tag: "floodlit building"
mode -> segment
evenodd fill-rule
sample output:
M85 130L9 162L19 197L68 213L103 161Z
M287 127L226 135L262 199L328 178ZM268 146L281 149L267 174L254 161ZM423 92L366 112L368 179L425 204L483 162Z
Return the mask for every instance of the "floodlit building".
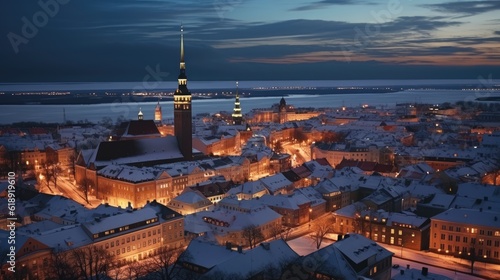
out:
M493 262L500 262L500 215L498 211L490 211L483 209L470 209L452 208L431 218L430 251L462 258L474 258L477 260Z

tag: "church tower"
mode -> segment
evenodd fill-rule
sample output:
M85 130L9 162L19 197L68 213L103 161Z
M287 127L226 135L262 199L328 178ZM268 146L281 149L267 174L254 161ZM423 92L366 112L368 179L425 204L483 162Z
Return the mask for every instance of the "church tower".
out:
M183 29L181 25L180 52L180 73L178 77L178 87L174 94L174 134L176 138L181 152L184 156L184 158L188 160L192 158L192 122L191 99L191 94L187 87L187 77L185 71L184 51L183 34Z
M160 107L159 100L155 108L155 112L154 121L157 122L161 122L162 120L162 112L161 105Z
M287 105L285 100L283 96L279 104L279 109L278 116L279 120L278 120L280 124L287 122Z
M236 82L236 92L235 103L233 112L232 117L233 125L241 125L242 123L242 117L240 103L238 89L238 82Z

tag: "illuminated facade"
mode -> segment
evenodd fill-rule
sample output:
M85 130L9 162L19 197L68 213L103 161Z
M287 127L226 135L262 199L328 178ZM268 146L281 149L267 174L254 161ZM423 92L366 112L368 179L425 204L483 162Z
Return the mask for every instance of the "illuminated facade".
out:
M70 253L75 250L94 247L106 250L113 258L108 262L121 266L133 261L141 260L158 254L162 248L178 248L184 246L184 223L182 215L154 201L141 209L133 211L130 209L123 213L116 213L111 216L107 215L92 214L93 220L71 227L67 226L47 231L40 231L35 234L19 233L16 242L16 273L23 275L21 279L45 279L51 268L52 253L69 253L67 261L75 257ZM4 230L0 234L0 238L8 239ZM2 274L7 272L7 265L2 265Z
M187 87L187 77L185 71L185 69L183 35L183 30L181 25L180 54L180 73L178 77L178 87L174 94L174 134L178 141L179 147L185 159L192 159L192 122L191 99L191 94Z
M483 211L483 209L457 209L453 208L431 218L431 222L430 251L452 256L490 262L500 263L500 226L499 213L495 211Z
M182 216L168 208L155 202L152 202L142 209L106 218L89 223L84 224L82 229L90 236L93 245L106 249L115 259L119 263L125 264L127 262L141 260L157 254L159 248L164 247L177 248L182 246L184 241L184 224Z
M379 243L389 244L401 247L401 252L403 249L422 250L427 250L429 247L429 242L430 222L428 218L393 212L363 210L352 213L347 213L343 211L336 211L334 214L335 220L334 227L334 231L343 234L353 232L361 234ZM399 253L404 255L404 252Z

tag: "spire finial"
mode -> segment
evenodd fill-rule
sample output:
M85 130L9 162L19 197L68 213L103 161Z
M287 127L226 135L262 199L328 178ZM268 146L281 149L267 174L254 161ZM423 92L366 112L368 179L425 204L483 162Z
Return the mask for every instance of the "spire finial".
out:
M180 55L181 69L184 69L184 51L183 34L183 26L181 22L181 34L180 51Z

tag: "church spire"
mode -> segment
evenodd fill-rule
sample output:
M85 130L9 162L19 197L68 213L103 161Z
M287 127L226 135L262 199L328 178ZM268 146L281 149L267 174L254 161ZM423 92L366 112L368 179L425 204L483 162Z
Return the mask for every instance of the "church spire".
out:
M183 31L183 27L181 23L181 31L180 48L180 69L185 69L184 52L184 48Z
M178 78L178 89L177 89L175 94L180 95L190 95L190 93L187 88L187 78L185 65L184 54L184 47L183 30L183 26L181 25L180 46L180 72Z
M238 88L238 80L236 83L236 91L235 104L232 116L234 126L235 125L241 125L242 121L241 107L240 104Z
M192 122L191 99L191 94L187 87L187 79L184 56L184 48L183 27L181 24L180 45L180 72L178 78L178 87L174 94L174 134L176 138L181 152L184 156L184 158L188 160L192 159Z

